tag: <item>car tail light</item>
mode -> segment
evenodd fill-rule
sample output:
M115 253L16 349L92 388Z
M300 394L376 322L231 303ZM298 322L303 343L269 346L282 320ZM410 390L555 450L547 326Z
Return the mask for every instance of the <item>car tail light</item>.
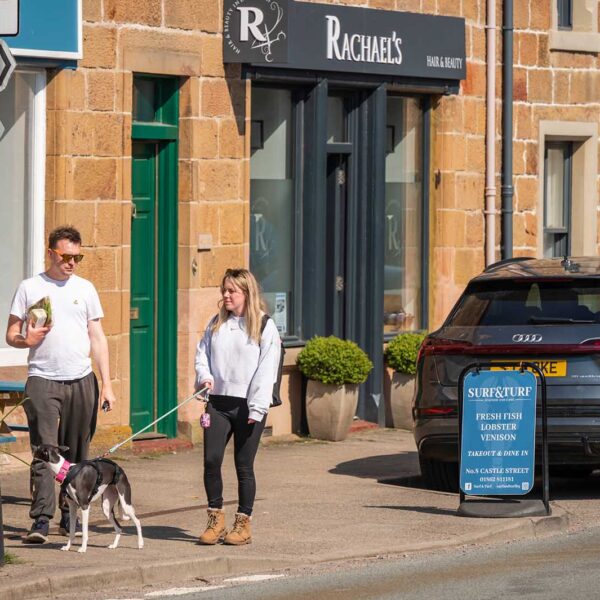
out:
M456 407L438 406L433 407L419 408L415 409L415 413L416 417L444 417L451 416L456 414Z
M429 356L433 355L456 354L461 354L468 353L469 348L470 350L474 346L470 343L456 340L439 338L427 338L421 346L419 353L419 359L422 355Z
M578 344L504 344L474 345L469 342L457 340L438 338L430 338L425 340L419 352L418 359L422 356L459 355L534 355L538 356L543 355L585 354L600 352L600 339L590 339Z
M600 351L600 339L589 339L581 343L581 345L586 347L588 348L592 348L596 349Z

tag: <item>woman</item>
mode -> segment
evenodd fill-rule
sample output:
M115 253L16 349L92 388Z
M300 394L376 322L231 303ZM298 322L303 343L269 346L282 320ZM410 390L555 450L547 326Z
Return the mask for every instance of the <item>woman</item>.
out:
M197 390L207 386L211 392L207 410L210 417L210 426L204 429L204 483L208 501L208 525L199 539L200 544L212 545L223 539L225 544L238 545L251 543L250 523L256 491L256 486L253 465L273 393L273 385L277 377L281 341L273 320L269 318L262 329L264 306L255 277L247 269L227 269L222 280L220 311L207 325L204 336L198 345L195 362ZM232 435L234 439L234 454L238 485L239 504L232 530L225 536L225 518L223 508L223 487L221 469L225 448Z

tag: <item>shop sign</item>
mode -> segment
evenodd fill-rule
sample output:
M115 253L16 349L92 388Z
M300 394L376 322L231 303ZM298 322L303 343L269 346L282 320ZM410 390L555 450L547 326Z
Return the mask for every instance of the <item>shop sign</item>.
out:
M286 62L287 54L288 0L224 0L223 47L224 62L263 62L267 63L280 62Z
M13 36L18 34L19 30L19 0L0 0L0 35L5 36Z
M18 34L5 40L15 57L27 57L68 60L74 60L82 58L82 17L81 0L28 0L20 3L19 27ZM0 6L6 1L0 0Z
M266 0L227 0L224 16L224 62L239 62L296 69L374 74L397 76L456 80L466 77L465 22L462 18L440 16L325 4L289 1L287 5L281 0L270 2ZM287 50L287 59L278 59L274 49L283 54ZM277 11L281 11L281 20L276 18ZM277 5L272 9L264 8L271 5ZM283 25L286 16L287 26Z
M460 488L468 495L524 495L531 491L534 478L535 447L536 403L537 384L535 375L529 371L483 371L470 373L464 378L461 438Z
M5 89L15 68L16 64L10 50L4 40L0 40L0 92Z

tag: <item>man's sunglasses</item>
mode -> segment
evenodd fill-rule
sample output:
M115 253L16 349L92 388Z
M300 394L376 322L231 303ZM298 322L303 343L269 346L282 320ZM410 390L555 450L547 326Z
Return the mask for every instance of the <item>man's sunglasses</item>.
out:
M83 260L84 256L83 254L79 254L73 255L74 254L61 253L56 250L51 248L50 250L60 256L62 260L62 262L67 263L69 263L73 259L75 263L79 263Z

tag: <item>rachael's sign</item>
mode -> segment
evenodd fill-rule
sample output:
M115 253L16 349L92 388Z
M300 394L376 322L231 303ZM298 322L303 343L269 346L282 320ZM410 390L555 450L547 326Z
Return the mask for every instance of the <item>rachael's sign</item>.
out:
M224 5L223 38L223 48L224 62L252 62L259 61L267 63L278 62L287 62L287 34L288 12L287 0L225 0Z
M460 80L466 77L465 38L465 21L461 18L439 16L285 0L224 0L223 46L224 61L283 68L322 71L349 72L433 79Z
M535 375L529 371L481 371L477 373L470 373L464 378L461 441L460 488L468 495L522 495L528 493L533 487L535 456L536 393L537 388Z

